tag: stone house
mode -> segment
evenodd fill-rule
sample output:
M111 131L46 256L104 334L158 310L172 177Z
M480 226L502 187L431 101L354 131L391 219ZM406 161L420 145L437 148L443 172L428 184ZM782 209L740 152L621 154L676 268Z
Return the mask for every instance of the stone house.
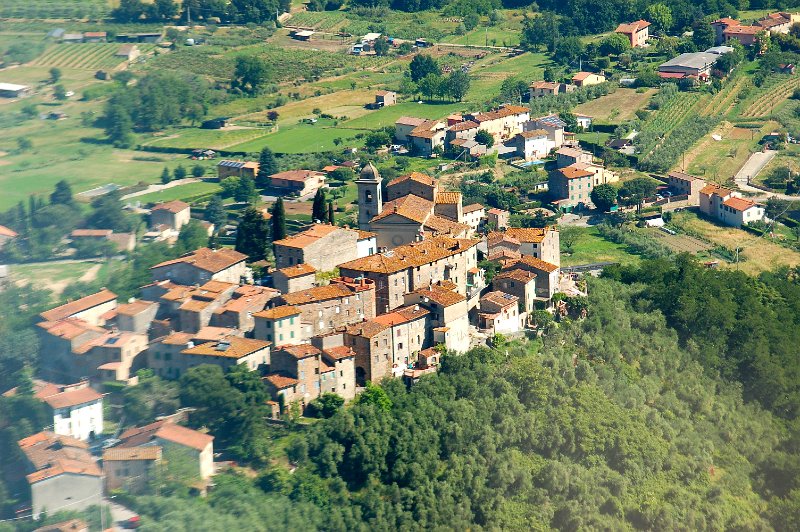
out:
M7 244L18 236L16 232L9 228L5 226L0 225L0 249L3 249Z
M148 349L148 335L122 331L108 331L103 335L93 339L73 350L72 377L77 381L87 375L93 384L97 385L107 382L115 382L133 385L138 382L135 371L144 366L146 355L142 355Z
M218 176L220 180L230 177L246 177L255 179L259 169L259 162L245 161L222 160L217 165Z
M522 305L520 312L530 314L535 308L535 303L537 298L536 287L536 281L537 275L531 271L519 268L500 271L492 280L492 290L497 291L516 296Z
M68 318L77 318L95 326L101 326L105 324L105 319L102 317L109 311L114 310L117 306L117 295L106 289L102 289L101 291L54 308L41 313L40 316L43 321L54 322Z
M751 200L740 198L739 193L714 185L707 185L699 191L700 212L727 225L739 228L746 224L765 219L765 207Z
M32 517L36 519L47 510L64 508L69 506L72 511L81 511L91 506L100 504L102 497L102 473L88 449L88 444L71 437L44 431L19 440L18 445L25 458L24 466L29 473L26 477L30 490L32 511Z
M397 92L381 90L375 93L375 107L377 108L389 106L397 104Z
M246 332L252 331L255 325L254 315L265 308L269 301L281 294L276 290L255 285L241 285L234 290L231 298L214 311L210 321L210 325L220 327L237 329Z
M505 232L506 235L520 241L520 254L531 256L551 263L556 265L560 265L560 241L558 229L554 226L549 226L544 228L508 228Z
M470 233L470 227L464 224L436 214L437 203L414 195L406 195L385 204L381 213L373 217L368 224L371 231L377 234L376 240L378 248L389 249L419 241L423 237L447 236L455 238L464 238Z
M148 484L156 478L156 468L161 461L163 449L159 446L146 446L144 447L116 447L103 450L102 458L106 492L111 492L112 490L123 489L127 492L135 494L144 491Z
M528 255L522 255L521 258L504 261L503 271L518 269L522 269L536 274L536 297L544 301L550 301L559 287L560 267L554 264Z
M405 305L417 305L430 311L428 318L431 329L433 333L432 338L433 344L440 344L450 351L461 352L467 351L470 346L469 323L469 306L467 297L452 290L450 285L440 282L414 291L404 296Z
M233 366L243 364L252 371L261 366L267 366L270 362L270 342L256 339L237 337L231 337L224 340L202 343L182 350L179 357L173 358L172 370L171 374L177 377L191 368L203 364L211 364L221 366L224 370Z
M247 267L245 261L247 256L234 250L226 248L214 249L200 248L177 259L165 261L150 268L152 278L157 281L167 279L183 285L201 285L211 280L239 284L247 275Z
M301 264L307 264L319 271L327 272L335 269L339 264L365 256L360 254L364 246L358 246L362 240L373 240L372 246L367 245L365 250L375 250L376 246L374 242L375 238L357 230L324 224L315 224L306 230L273 243L276 265L278 269Z
M765 31L763 27L757 26L734 25L726 27L723 31L724 42L728 42L732 40L737 40L744 46L751 46L757 43L757 35L763 31Z
M579 72L572 77L572 82L575 86L580 87L585 87L600 84L605 82L606 80L605 76L599 74L588 72Z
M120 305L116 309L116 325L120 330L125 331L142 334L146 334L148 331L152 322L156 317L160 305L156 302L139 299Z
M487 211L487 224L494 229L501 230L508 228L510 219L510 213L505 210L497 208L492 208Z
M73 379L74 373L81 373L74 368L73 352L90 341L104 335L107 331L103 328L92 325L78 318L66 318L56 321L47 321L38 323L41 352L49 354L40 361L40 373L42 377L55 382L62 381L66 378L77 381L86 374L78 375Z
M464 217L463 222L471 228L474 233L478 232L481 225L486 216L486 211L484 206L478 203L474 203L463 207L463 213Z
M395 140L402 144L408 144L410 141L410 133L417 127L424 124L427 120L422 118L404 116L397 119L395 123Z
M566 146L563 146L556 151L556 163L558 168L565 168L577 163L584 163L591 164L593 161L593 157L592 153L579 148L575 148Z
M161 225L165 225L178 232L184 225L188 224L191 218L190 215L191 210L190 205L182 201L176 200L168 202L161 203L151 208L150 219L150 225L153 227Z
M416 172L398 177L390 181L386 186L386 198L388 202L409 195L413 195L434 203L438 190L438 184L434 178L422 173Z
M197 288L192 287L188 290L176 289L161 297L161 301L169 301L170 305L165 305L165 311L170 307L177 304L177 322L180 330L186 332L197 332L209 325L216 312L224 306L233 296L239 285L218 281L210 281ZM181 299L170 300L174 296Z
M253 314L254 322L253 334L255 338L271 342L277 346L302 344L303 329L300 310L293 306L287 305L282 305L273 308L260 311Z
M737 196L737 193L733 191L714 184L708 184L699 191L699 211L704 215L717 219L717 214L722 208L722 203L729 199Z
M530 84L529 89L530 100L546 96L552 96L562 93L572 92L576 89L574 85L568 85L564 83L541 81L535 81Z
M700 192L706 185L706 181L698 177L681 172L673 171L668 174L668 185L675 195L686 195L688 198L688 204L696 206L700 205Z
M649 30L650 22L643 20L639 20L634 22L621 24L616 28L615 32L626 36L629 40L632 48L645 46L649 37Z
M525 130L524 124L530 120L530 108L515 105L505 104L493 111L465 115L465 119L472 121L478 124L480 130L484 130L491 134L498 144L512 138Z
M497 291L486 293L480 300L480 310L478 314L478 328L489 331L492 334L511 334L520 331L520 321L517 296Z
M548 132L543 129L535 129L537 130L524 131L517 134L513 139L513 143L516 149L516 153L526 161L538 160L547 157L551 150L555 149L555 142L549 138Z
M407 136L413 151L424 156L430 156L439 149L443 150L448 128L444 122L433 120L426 120L413 129Z
M561 168L550 173L548 187L553 203L557 204L561 210L569 211L576 207L583 207L587 208L592 205L590 196L594 180L594 173L586 169L580 169L573 165L572 166Z
M313 287L316 283L316 275L317 271L314 267L304 263L292 265L273 271L273 287L283 294L305 290Z
M168 419L164 419L142 427L128 429L119 436L120 443L112 449L129 448L160 447L165 455L171 452L180 453L197 463L198 479L207 480L214 474L213 451L213 436L179 425Z
M344 334L344 345L355 351L355 373L356 383L360 386L364 386L367 380L377 382L386 377L400 377L407 366L416 359L416 353L429 344L428 319L429 311L416 304L396 309L389 313L348 326Z
M340 265L340 274L355 278L365 277L375 282L376 313L381 314L386 313L404 304L404 295L417 289L425 287L442 280L450 281L455 284L457 293L467 295L468 270L477 267L477 248L478 240L443 237L433 237L422 241L397 247L391 251L366 257Z
M312 337L328 333L350 324L374 317L376 312L375 302L376 295L375 282L367 278L357 278L344 276L332 279L329 285L316 287L302 291L281 295L276 301L276 306L281 304L295 307L301 313L302 333L302 340L307 341Z
M300 196L304 196L315 193L319 189L325 186L326 173L309 170L290 170L270 175L270 187Z
M459 122L454 124L447 129L446 138L447 143L452 143L455 139L469 140L473 140L479 129L479 124L470 120Z

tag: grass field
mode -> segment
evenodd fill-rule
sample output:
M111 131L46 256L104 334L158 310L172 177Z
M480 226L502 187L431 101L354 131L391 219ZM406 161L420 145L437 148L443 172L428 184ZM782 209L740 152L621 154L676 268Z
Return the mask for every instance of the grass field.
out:
M736 127L729 122L723 122L710 133L722 136L722 140L714 141L710 134L706 136L690 150L686 153L685 162L689 173L703 177L708 180L721 184L725 183L731 180L748 158L763 134L775 127L776 123L768 122L762 128L753 130ZM683 167L683 159L676 164L675 169Z
M737 268L749 274L755 274L782 266L794 267L800 264L800 253L789 249L739 229L718 225L699 217L695 214L687 211L674 214L672 223L698 234L716 244L721 245L729 249L742 248L741 254L742 260L738 265L726 263L725 267Z
M253 140L265 136L269 132L263 129L209 130L189 127L170 129L151 139L144 140L141 144L145 146L182 148L205 148L217 150L222 150L234 145Z
M562 252L561 261L561 266L568 266L601 262L616 262L624 264L632 263L640 261L639 256L628 253L624 244L618 244L605 239L600 234L596 226L579 229L581 235L573 247L573 253L569 255Z
M111 6L109 0L3 0L0 4L0 18L27 19L99 19L104 17L109 13Z
M129 201L139 202L143 205L149 203L177 200L186 200L201 195L218 192L221 188L218 183L206 182L197 182L173 187L157 192L134 197Z
M442 118L452 113L468 109L469 106L463 103L423 103L407 102L373 111L368 114L343 123L343 127L352 128L376 129L388 126L393 126L396 120L402 116L411 116L432 119Z
M650 99L658 90L650 89L641 93L634 89L620 88L612 93L579 105L575 108L575 112L592 116L595 121L602 123L619 123L634 118L636 110L643 108L647 105Z
M265 146L269 146L276 153L307 153L337 150L335 139L342 139L341 148L348 147L360 147L364 142L353 138L357 135L366 131L351 129L344 129L334 126L332 120L321 120L315 124L296 124L280 128L278 132L267 135L254 140L228 147L233 151L258 152Z
M52 46L30 64L37 66L41 66L78 69L87 69L94 70L103 68L112 69L124 63L124 58L114 56L120 48L120 44L108 43L67 43ZM146 53L153 49L154 45L140 44L139 48L142 53Z

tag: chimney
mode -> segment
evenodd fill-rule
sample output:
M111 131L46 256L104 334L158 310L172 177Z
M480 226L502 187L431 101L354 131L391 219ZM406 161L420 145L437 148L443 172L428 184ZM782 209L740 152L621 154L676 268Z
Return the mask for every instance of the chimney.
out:
M194 347L195 345L193 341L188 341L186 345L188 350Z

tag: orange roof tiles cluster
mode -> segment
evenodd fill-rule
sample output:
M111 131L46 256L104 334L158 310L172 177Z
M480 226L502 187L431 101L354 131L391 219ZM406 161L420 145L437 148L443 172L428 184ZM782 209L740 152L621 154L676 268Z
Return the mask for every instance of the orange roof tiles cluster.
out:
M102 456L104 462L119 461L157 461L161 459L163 449L159 446L147 446L139 447L117 447L109 448L104 450Z
M733 194L732 190L724 188L714 184L708 184L698 192L702 195L716 195L724 198Z
M310 344L300 344L296 345L286 345L278 347L277 350L289 354L298 359L301 359L321 354L321 350Z
M132 316L139 314L149 309L157 303L145 300L136 300L129 303L118 305L116 312L121 315Z
M176 214L186 209L191 208L189 204L179 200L174 200L168 202L160 203L155 206L151 208L151 211L159 211L161 210L170 212Z
M18 233L17 233L13 230L5 226L1 225L0 226L0 236L6 237L9 238L14 238L18 236Z
M576 179L590 177L594 175L593 173L584 169L579 168L574 165L569 166L556 170L556 172L562 174L567 180Z
M213 273L217 273L226 269L245 260L247 256L234 250L226 248L222 248L213 250L208 248L200 248L177 259L166 261L151 267L151 270L182 263L188 264L200 269Z
M371 320L377 323L388 326L394 326L406 323L424 317L430 313L427 309L417 306L412 305L410 306L400 307L391 312L377 316Z
M543 228L507 228L504 234L508 237L515 239L522 243L541 243L546 237L548 233L555 228L545 227Z
M102 289L101 291L43 312L39 315L46 321L55 321L70 317L100 305L116 300L117 295L106 289Z
M301 315L300 311L295 307L290 305L282 305L269 309L260 311L253 314L254 317L269 319L273 320L282 319L287 317Z
M271 345L271 342L254 339L238 337L230 337L224 340L207 342L184 350L180 352L185 355L196 356L215 356L219 357L239 359L267 348Z
M337 346L324 349L322 353L329 358L335 361L342 360L346 358L352 358L356 356L355 351L351 347L347 346Z
M495 305L500 308L504 308L516 304L519 298L516 296L499 291L493 291L483 295L480 299L481 306L485 303L489 303Z
M297 379L277 373L266 375L262 380L266 381L273 385L275 388L279 390L295 386L300 383Z
M454 192L447 191L443 192L438 192L435 198L435 204L459 204L462 200L462 196L461 192Z
M435 236L422 241L396 247L390 251L361 258L341 264L339 269L357 272L392 273L405 269L438 261L466 251L477 245L480 240L470 239L461 239L442 236Z
M496 274L493 279L510 279L524 283L527 283L535 279L538 276L534 273L526 270L520 269L514 269L502 271Z
M359 290L342 284L330 284L330 285L314 287L309 289L282 295L280 298L286 305L295 306L322 301L353 296ZM369 285L371 289L373 285Z
M304 263L282 268L275 271L278 272L282 275L289 279L299 277L306 275L315 274L317 270L312 266Z
M423 288L415 290L413 293L425 297L438 304L444 307L450 306L461 302L466 301L466 297L459 293L434 284L428 288Z
M517 135L524 139L545 137L549 134L546 130L542 129L534 129L536 130L523 131Z
M650 26L652 24L645 20L640 20L630 23L624 23L619 25L615 31L616 33L620 33L627 34L636 33Z
M522 255L515 264L521 263L536 269L551 273L559 269L558 266L535 257L528 255Z
M274 246L281 246L302 249L333 233L344 231L354 231L354 230L343 228L337 226L325 224L314 224L308 229L296 234L274 242Z
M435 186L436 182L434 178L423 173L417 172L412 172L409 174L404 175L396 178L390 181L387 185L387 188L409 180L417 182L423 184L431 186Z
M757 205L754 201L743 198L736 197L732 197L724 201L722 204L734 210L739 211L744 211L753 207Z
M107 332L103 328L91 325L83 320L76 318L66 318L56 321L47 321L38 323L37 326L47 331L49 335L71 340L87 332L93 332L101 334Z
M448 129L452 132L459 132L478 128L479 124L471 120L467 120L453 125Z
M55 393L46 387L34 396L45 402L53 409L58 409L76 406L101 400L103 396L87 385L83 388L62 390L61 387L56 387Z
M269 176L272 179L284 180L298 182L304 182L312 178L319 177L323 177L325 174L321 172L310 170L290 170L273 174Z
M531 83L529 87L535 89L557 90L560 86L560 83L554 82L540 81L536 81Z
M423 223L431 214L434 208L434 203L413 194L409 194L385 203L381 213L373 217L371 222L379 221L395 214L402 216L419 223Z
M146 444L157 438L202 451L214 440L213 436L185 427L176 424L167 420L162 420L142 427L128 429L119 436L121 443L115 448L123 448L138 447Z
M466 214L479 211L481 210L485 210L485 206L481 204L477 203L473 203L465 206L464 205L462 210L464 214Z
M88 450L88 444L69 436L59 435L49 431L43 431L18 441L18 445L36 471L28 475L27 480L31 484L66 473L100 477L102 472Z

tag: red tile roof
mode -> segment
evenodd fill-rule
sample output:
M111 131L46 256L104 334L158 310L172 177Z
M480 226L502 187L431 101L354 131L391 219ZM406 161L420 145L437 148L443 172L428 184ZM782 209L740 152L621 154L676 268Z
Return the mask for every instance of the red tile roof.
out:
M757 205L754 201L742 198L737 197L733 197L724 201L723 204L728 207L737 211L744 211Z
M289 279L299 277L306 275L315 274L317 270L310 265L304 263L275 270L280 273Z
M422 318L430 313L427 309L417 306L408 306L399 308L389 313L380 315L371 320L382 325L394 326L410 322L417 319Z
M162 210L170 212L174 214L178 213L186 209L191 208L189 204L179 200L174 200L167 202L161 203L153 207L152 207L151 211Z
M301 359L320 354L322 353L318 348L310 344L300 344L298 345L286 345L278 347L277 350L287 353L298 359Z
M270 347L271 342L254 339L238 337L229 337L223 340L207 342L190 348L184 349L180 354L192 356L212 356L239 359Z
M650 22L643 20L639 20L631 23L624 23L619 25L615 31L616 33L620 33L629 34L638 32L650 26L651 24Z
M0 225L0 236L8 237L10 238L14 238L18 236L16 232L9 228L5 226Z
M435 187L436 183L435 179L425 174L418 172L410 172L412 173L400 176L390 181L387 185L389 187L409 180L417 182L423 184Z
M116 447L103 450L102 457L104 462L121 461L156 461L161 459L163 449L159 446L144 446L142 447Z
M200 248L177 259L163 262L151 267L151 270L182 263L188 264L200 269L213 273L217 273L226 269L245 260L247 256L234 250L226 248L222 248L214 250L207 248Z
M365 257L341 264L339 269L359 272L391 273L433 262L467 251L479 243L479 240L450 238L445 236L436 236L420 242L399 246L390 251Z
M56 409L71 407L89 403L101 400L103 396L90 387L86 387L73 390L61 391L58 389L54 392L46 388L36 394L36 397L47 403L51 408Z
M300 383L297 379L276 373L263 377L263 380L267 381L274 386L279 390L295 386Z
M342 359L355 357L356 354L354 350L348 346L338 346L329 348L323 350L323 354L324 354L333 360L342 360Z
M47 321L55 321L70 317L100 305L116 300L117 295L106 289L104 289L99 292L62 305L50 310L41 313L40 316Z
M292 316L296 316L301 314L299 310L295 307L290 305L282 305L269 309L260 311L253 314L254 317L264 318L273 320L280 319Z
M517 263L522 263L536 269L551 273L559 269L559 267L553 264L531 256L529 255L523 255L518 259Z
M324 177L325 174L321 172L309 170L291 170L289 171L281 172L270 175L270 179L277 179L298 182L304 182L312 178L319 177Z
M178 425L167 420L162 420L145 426L126 430L120 437L121 442L117 448L124 448L137 447L148 443L157 438L202 451L214 440L213 436L188 428Z

